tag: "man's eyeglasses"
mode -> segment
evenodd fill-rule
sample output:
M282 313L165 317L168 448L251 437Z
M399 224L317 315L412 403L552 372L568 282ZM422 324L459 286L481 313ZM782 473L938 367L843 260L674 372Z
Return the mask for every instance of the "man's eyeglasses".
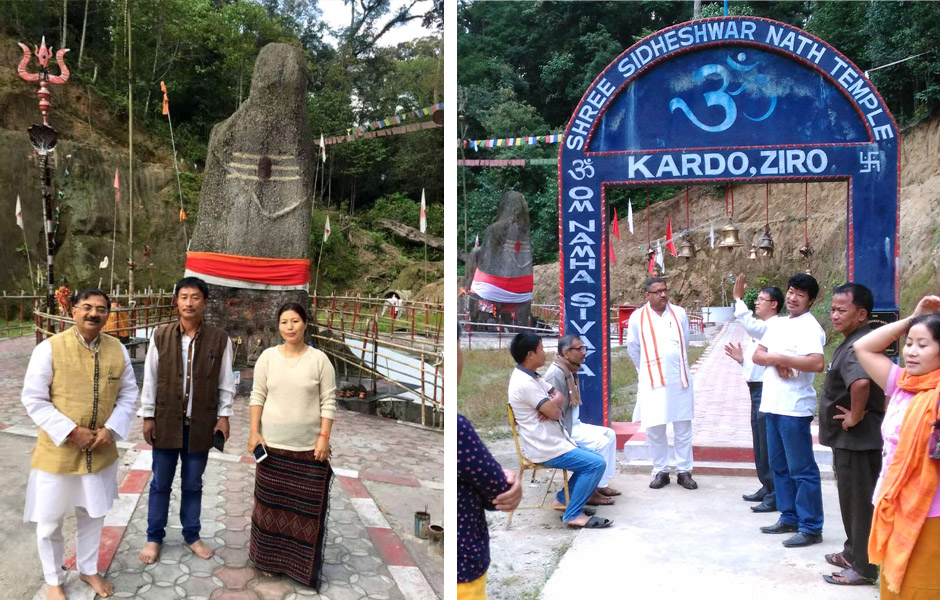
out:
M108 314L108 308L101 306L95 306L88 304L81 304L78 308L84 312L94 312L100 315Z
M668 295L668 290L664 289L662 290L652 290L645 292L652 295Z
M587 348L584 345L576 347L574 346L569 347L568 350L574 351L585 352Z

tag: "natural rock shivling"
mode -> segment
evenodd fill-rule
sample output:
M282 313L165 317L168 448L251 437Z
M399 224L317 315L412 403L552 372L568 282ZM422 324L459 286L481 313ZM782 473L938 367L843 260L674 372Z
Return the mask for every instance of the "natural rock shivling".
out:
M283 44L269 44L260 51L254 70L249 97L230 118L215 126L211 132L205 178L201 192L199 219L187 255L186 274L201 277L210 283L209 320L224 328L240 347L236 352L236 362L241 363L277 342L276 309L286 301L308 304L310 222L313 185L313 144L306 115L307 60L301 49Z

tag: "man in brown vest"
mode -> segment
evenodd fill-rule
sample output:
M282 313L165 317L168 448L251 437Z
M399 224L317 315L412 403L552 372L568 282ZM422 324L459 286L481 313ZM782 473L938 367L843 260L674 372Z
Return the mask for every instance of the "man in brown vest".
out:
M153 446L153 473L149 493L147 542L138 558L149 565L158 559L167 524L171 490L177 464L181 462L181 492L180 517L184 541L199 558L209 559L214 553L200 538L200 521L203 475L215 433L220 432L228 440L235 387L232 365L232 345L227 333L202 321L207 304L208 288L202 278L186 277L177 283L174 293L180 316L179 322L159 326L151 339L145 362L140 414L144 418L143 433L146 442Z
M107 319L110 301L101 290L85 290L78 293L70 306L75 326L40 343L33 351L25 377L21 398L29 416L39 428L37 444L33 452L23 522L36 522L39 555L48 589L47 600L65 599L63 565L64 542L62 528L65 513L74 509L77 523L76 562L80 579L91 586L100 597L113 595L113 586L99 575L97 570L99 545L105 516L118 496L116 442L129 434L133 421L138 389L128 353L117 339L99 332Z

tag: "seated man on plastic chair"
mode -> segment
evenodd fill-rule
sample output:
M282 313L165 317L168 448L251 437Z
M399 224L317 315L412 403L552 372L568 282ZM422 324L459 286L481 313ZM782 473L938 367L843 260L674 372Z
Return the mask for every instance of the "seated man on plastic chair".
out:
M513 338L510 345L510 352L517 365L512 374L508 388L509 403L513 410L524 455L533 462L554 468L564 469L573 472L569 482L569 500L562 519L570 528L608 528L613 521L585 514L584 505L592 495L606 469L605 459L596 452L578 447L567 434L562 422L565 398L539 375L535 370L545 364L545 352L540 338L532 332L521 332ZM556 506L564 507L564 489L556 498Z

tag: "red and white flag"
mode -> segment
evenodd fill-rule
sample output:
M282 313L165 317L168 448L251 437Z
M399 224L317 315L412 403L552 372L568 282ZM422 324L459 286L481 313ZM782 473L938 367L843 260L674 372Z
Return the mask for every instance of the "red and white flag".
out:
M422 193L420 209L420 219L419 228L421 233L425 233L427 227L426 210L425 191L426 190L422 189Z
M113 186L115 190L115 201L116 205L120 205L121 203L120 185L119 176L119 172L116 168Z
M327 215L327 216L324 227L323 238L323 242L326 242L331 232L330 222L329 219L329 215Z
M666 247L673 256L677 256L677 252L675 246L673 238L673 233L671 225L671 214L667 221L667 231L666 236L667 240Z
M20 198L17 194L16 209L16 223L19 228L25 231L24 227L23 216Z

